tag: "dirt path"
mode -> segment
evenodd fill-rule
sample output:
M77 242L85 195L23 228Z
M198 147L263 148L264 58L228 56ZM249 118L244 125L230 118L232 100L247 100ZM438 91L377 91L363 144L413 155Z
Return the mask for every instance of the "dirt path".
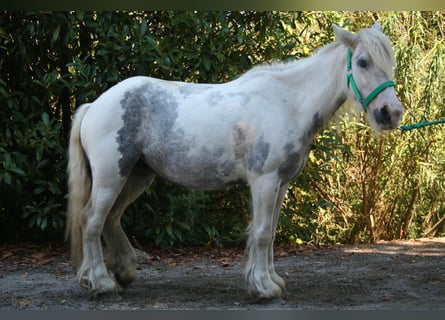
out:
M97 309L117 310L148 309L319 309L327 310L340 309L445 309L445 238L410 241L381 242L373 245L336 246L322 247L300 246L276 249L276 269L286 280L289 293L284 304L272 304L264 305L252 303L243 287L242 272L245 260L242 250L179 250L151 255L138 250L138 273L136 281L118 296L107 296L94 299L81 290L74 278L75 272L67 260L64 249L19 250L21 248L0 247L0 310L26 309L30 310Z

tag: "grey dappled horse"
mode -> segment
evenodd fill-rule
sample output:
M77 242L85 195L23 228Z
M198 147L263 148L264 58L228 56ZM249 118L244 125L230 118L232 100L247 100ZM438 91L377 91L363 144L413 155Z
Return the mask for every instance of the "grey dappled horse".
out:
M273 245L280 208L290 181L304 168L313 138L347 99L361 102L371 125L377 131L397 128L404 110L395 94L393 79L395 60L390 40L381 31L378 25L354 34L333 25L337 41L322 48L313 56L302 60L256 67L230 82L221 84L197 84L162 80L143 76L132 77L117 84L105 92L94 101L78 108L73 121L69 149L69 196L67 230L71 238L72 256L79 266L78 276L81 286L94 293L113 292L120 286L124 287L134 280L136 271L136 255L121 227L120 220L124 211L150 184L157 175L187 187L207 190L220 189L236 183L248 183L251 192L252 220L248 229L249 234L247 246L248 258L245 269L245 279L249 293L255 297L264 298L280 297L285 289L285 282L275 271L273 261ZM105 260L101 244L101 235L107 246Z

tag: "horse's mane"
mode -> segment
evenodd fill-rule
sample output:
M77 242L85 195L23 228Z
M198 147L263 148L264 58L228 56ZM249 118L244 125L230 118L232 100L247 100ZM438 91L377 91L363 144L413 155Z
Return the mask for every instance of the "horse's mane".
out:
M319 53L322 54L328 54L332 52L336 48L341 44L338 42L333 42L322 47L315 51L313 55L294 60L290 59L285 61L276 61L269 63L260 64L255 66L246 72L244 75L250 74L263 71L289 71L289 67L297 67L314 55Z
M388 37L379 30L372 28L360 30L357 34L359 43L363 45L370 56L371 60L381 69L385 72L387 77L391 80L394 76L394 68L396 64L392 45ZM255 73L261 71L281 71L288 70L290 66L298 67L299 64L311 56L296 60L284 61L278 61L266 64L262 64L255 66L246 72L245 75ZM314 54L330 54L342 43L338 42L333 42L318 49Z

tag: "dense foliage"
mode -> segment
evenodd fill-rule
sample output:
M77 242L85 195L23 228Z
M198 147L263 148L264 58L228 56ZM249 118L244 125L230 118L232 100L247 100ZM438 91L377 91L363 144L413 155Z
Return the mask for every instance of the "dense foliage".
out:
M4 241L45 240L62 240L66 202L66 147L72 114L78 105L94 99L112 85L130 76L140 74L174 80L217 83L227 81L257 64L277 60L296 59L311 55L318 47L333 41L332 22L356 31L378 20L394 43L398 64L396 79L398 95L406 108L405 123L445 118L442 94L444 90L444 13L426 12L173 12L3 12L0 18L0 238ZM284 206L278 232L279 239L285 241L311 241L315 243L351 242L438 235L444 234L445 207L444 192L445 126L436 126L410 132L393 132L380 136L373 134L367 126L366 120L351 112L341 115L323 130L316 140L307 167L291 186ZM124 217L124 226L131 238L143 243L165 244L237 242L244 239L244 230L249 220L247 187L236 187L225 191L203 192L186 190L158 178L151 188L130 207Z

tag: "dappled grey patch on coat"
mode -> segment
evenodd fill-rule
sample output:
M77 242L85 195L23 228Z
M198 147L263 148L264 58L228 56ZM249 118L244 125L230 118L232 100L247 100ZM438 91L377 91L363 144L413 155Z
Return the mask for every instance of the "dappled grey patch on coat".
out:
M241 159L245 157L246 151L246 133L244 129L240 125L236 125L233 129L232 133L232 137L234 142L234 151L235 159Z
M214 106L218 104L223 98L223 96L221 92L219 91L215 91L211 93L210 93L207 100L208 100L209 106Z
M233 160L224 158L225 148L212 149L211 147L201 147L198 152L194 149L195 145L191 142L186 140L180 134L176 134L177 138L177 142L168 143L169 149L174 150L162 156L155 156L153 160L153 153L149 153L150 159L150 166L162 176L172 181L180 183L185 186L203 190L211 190L221 188L221 186L233 184L234 176L237 180L237 176L233 175L237 162Z
M294 150L295 146L293 143L292 143L288 143L283 147L285 148L283 148L287 155L288 154L293 150Z
M149 129L156 134L150 136L150 141L159 140L164 136L170 133L177 117L177 101L167 92L163 89L153 84L147 84L124 93L124 97L120 102L121 106L124 111L122 116L123 126L118 130L116 140L118 143L118 150L122 156L118 161L120 176L128 176L142 154L142 151Z
M240 92L232 95L233 96L239 99L241 107L249 103L252 97L252 96L247 94L244 92Z
M308 153L305 150L300 152L295 149L295 145L292 143L287 143L283 149L285 151L286 157L285 161L280 165L278 173L281 179L284 183L288 182L293 179L296 175L302 171L307 160Z
M221 148L214 150L207 147L202 147L196 159L191 158L191 163L195 163L189 170L191 170L195 179L194 183L198 189L213 189L222 185L230 184L230 177L235 169L236 165L235 161L228 159L224 159L225 148ZM188 175L190 175L189 171Z
M215 91L210 93L207 99L209 104L209 106L215 106L223 104L221 103L227 104L228 101L233 101L235 100L237 105L241 107L249 103L251 96L243 92L231 93L223 93L219 91Z
M264 136L262 135L254 145L250 147L250 148L247 161L249 171L250 170L261 172L261 171L268 156L270 148L270 144L264 140Z
M155 122L152 127L147 128L147 141L143 151L145 161L157 174L173 181L178 179L178 183L182 181L184 176L188 176L189 172L187 169L189 165L185 165L185 161L191 164L191 161L186 161L189 157L188 153L195 142L192 138L186 138L183 128L173 128L163 131L163 133L157 129Z
M143 94L143 88L138 88L127 92L126 92L120 103L124 111L122 116L123 124L122 128L118 130L116 140L118 143L118 150L122 155L118 162L119 168L119 173L123 176L128 176L136 163L141 146L140 130L141 130L143 119L143 107L147 102Z
M338 110L345 102L346 101L346 97L342 96L340 98L339 96L336 100L336 103L337 109L334 110L334 112Z
M185 86L184 84L179 87L179 93L185 98L193 94L197 94L201 95L205 93L208 90L212 88L212 85L200 83L187 83Z
M316 134L320 131L324 124L324 119L320 116L319 112L317 112L313 115L312 120L312 124L309 128L309 129L305 131L303 135L300 139L300 142L302 143L304 150L305 148L308 153L310 151L310 147L313 140Z
M312 124L309 128L299 140L301 144L300 150L295 150L294 151L295 147L292 143L288 143L284 146L284 150L286 154L286 160L280 165L279 170L279 175L283 182L287 182L291 180L303 170L308 158L309 153L311 148L311 144L315 135L320 131L324 124L323 119L317 111L312 118Z
M312 124L312 125L307 132L307 134L310 140L312 140L317 133L321 130L325 122L323 118L323 117L320 116L319 112L317 112L313 115Z
M293 152L289 153L285 161L280 165L278 173L282 181L282 183L286 183L293 179L298 174L302 171L306 163L308 156L307 152Z

